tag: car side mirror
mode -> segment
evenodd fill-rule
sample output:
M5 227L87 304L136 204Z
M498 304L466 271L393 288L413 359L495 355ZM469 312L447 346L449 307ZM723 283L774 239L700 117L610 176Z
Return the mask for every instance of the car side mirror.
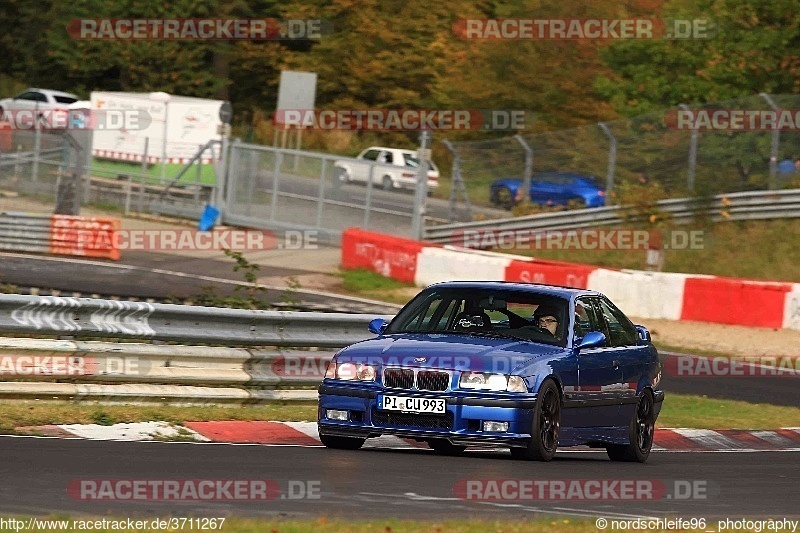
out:
M645 327L641 325L635 325L639 335L639 339L640 339L638 344L647 344L651 343L651 336L649 330Z
M368 326L368 330L372 333L379 335L382 334L388 325L388 322L382 318L376 318L369 322Z
M586 334L581 341L577 347L577 350L581 350L593 348L597 348L602 347L606 345L606 336L601 332L594 331Z

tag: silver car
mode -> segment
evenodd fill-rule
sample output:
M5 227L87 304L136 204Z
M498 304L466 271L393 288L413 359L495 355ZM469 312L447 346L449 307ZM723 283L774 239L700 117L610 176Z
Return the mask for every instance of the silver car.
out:
M417 173L420 163L416 152L412 150L381 147L370 147L359 154L355 160L337 160L334 165L337 179L344 183L367 183L370 177L373 184L387 190L398 189L413 189L416 184ZM429 191L438 187L439 172L436 166L432 161L428 161L428 177L427 184Z
M5 111L32 110L67 110L70 105L78 101L78 97L74 94L46 89L30 88L13 97L0 100L0 112Z

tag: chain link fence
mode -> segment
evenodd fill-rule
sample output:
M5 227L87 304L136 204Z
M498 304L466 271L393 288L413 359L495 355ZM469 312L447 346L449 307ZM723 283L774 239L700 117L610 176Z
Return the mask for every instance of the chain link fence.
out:
M194 156L159 166L162 149L141 138L140 153L127 154L125 162L92 152L92 131L0 130L0 187L51 202L56 213L77 213L82 203L113 207L127 214L133 212L165 214L198 219L208 203L222 209L222 222L266 229L314 228L335 239L347 227L359 227L390 234L413 237L415 170L367 160L222 140L198 146ZM721 110L767 111L800 109L800 95L759 95L711 104L688 106L579 128L480 141L444 143L453 156L449 199L428 197L424 215L425 226L513 216L511 209L529 195L533 213L539 204L565 208L623 204L629 191L637 191L648 200L695 197L731 192L800 188L800 131L796 123L791 130L697 129L676 127L676 112L688 112L692 117Z
M701 111L706 118L716 111L724 111L729 118L731 111L771 111L800 109L800 95L757 95L711 104L689 106L593 125L558 131L482 141L451 142L449 147L458 162L453 169L453 181L462 180L468 198L459 200L461 207L488 205L509 209L527 199L535 204L567 207L613 205L635 188L654 199L696 197L731 192L800 188L800 123L787 130L753 130L746 128L696 128L677 121L679 111L699 124Z
M256 227L289 228L315 228L323 234L336 235L350 227L360 227L390 234L410 235L413 203L413 190L398 186L396 178L403 172L416 177L413 171L361 159L348 158L319 153L284 149L234 142L231 147L227 184L226 220L232 223Z

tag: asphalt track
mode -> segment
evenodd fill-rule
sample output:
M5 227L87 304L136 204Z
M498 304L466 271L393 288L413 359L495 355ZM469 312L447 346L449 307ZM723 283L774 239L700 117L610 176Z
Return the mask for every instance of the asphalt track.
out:
M427 450L380 450L339 451L313 447L137 442L111 442L12 437L0 438L3 459L0 465L0 512L34 516L45 512L118 517L157 516L246 516L311 518L321 516L346 518L487 519L528 519L542 513L567 517L603 516L607 518L664 517L702 517L709 518L800 517L800 508L796 504L796 478L800 452L754 452L732 453L654 452L647 464L611 463L604 453L589 451L560 451L551 463L515 461L504 451L468 452L462 457L440 457ZM283 497L267 501L85 501L67 495L68 484L87 479L166 480L276 480ZM668 495L651 500L565 501L473 501L456 498L452 487L459 481L491 479L582 480L648 480L665 487ZM289 480L319 482L319 499L287 499ZM674 489L676 482L689 482L703 488L696 498L682 499Z
M216 295L236 295L235 287L243 282L241 278L233 279L231 262L146 252L126 254L125 264L67 258L0 253L0 281L22 287L33 287L80 293L85 296L93 294L156 299L172 298L177 300L195 297L206 287L211 287ZM299 289L291 297L301 303L298 307L317 308L343 312L384 314L396 312L397 306L303 289ZM285 289L267 289L259 295L270 303L280 303L286 296ZM261 273L272 276L291 276L309 272L305 270L272 267Z

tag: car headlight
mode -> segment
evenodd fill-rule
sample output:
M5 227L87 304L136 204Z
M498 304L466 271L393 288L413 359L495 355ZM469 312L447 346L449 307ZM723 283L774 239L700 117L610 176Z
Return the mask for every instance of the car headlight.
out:
M507 389L506 390L510 392L526 393L528 390L524 377L518 376L513 375L509 376Z
M326 371L326 377L344 380L375 381L376 372L375 367L364 364L358 364L350 362L345 362L337 364L331 363Z
M518 392L522 393L528 392L527 386L525 380L520 376L510 376L502 374L497 374L474 372L462 372L459 383L459 388L478 390Z

